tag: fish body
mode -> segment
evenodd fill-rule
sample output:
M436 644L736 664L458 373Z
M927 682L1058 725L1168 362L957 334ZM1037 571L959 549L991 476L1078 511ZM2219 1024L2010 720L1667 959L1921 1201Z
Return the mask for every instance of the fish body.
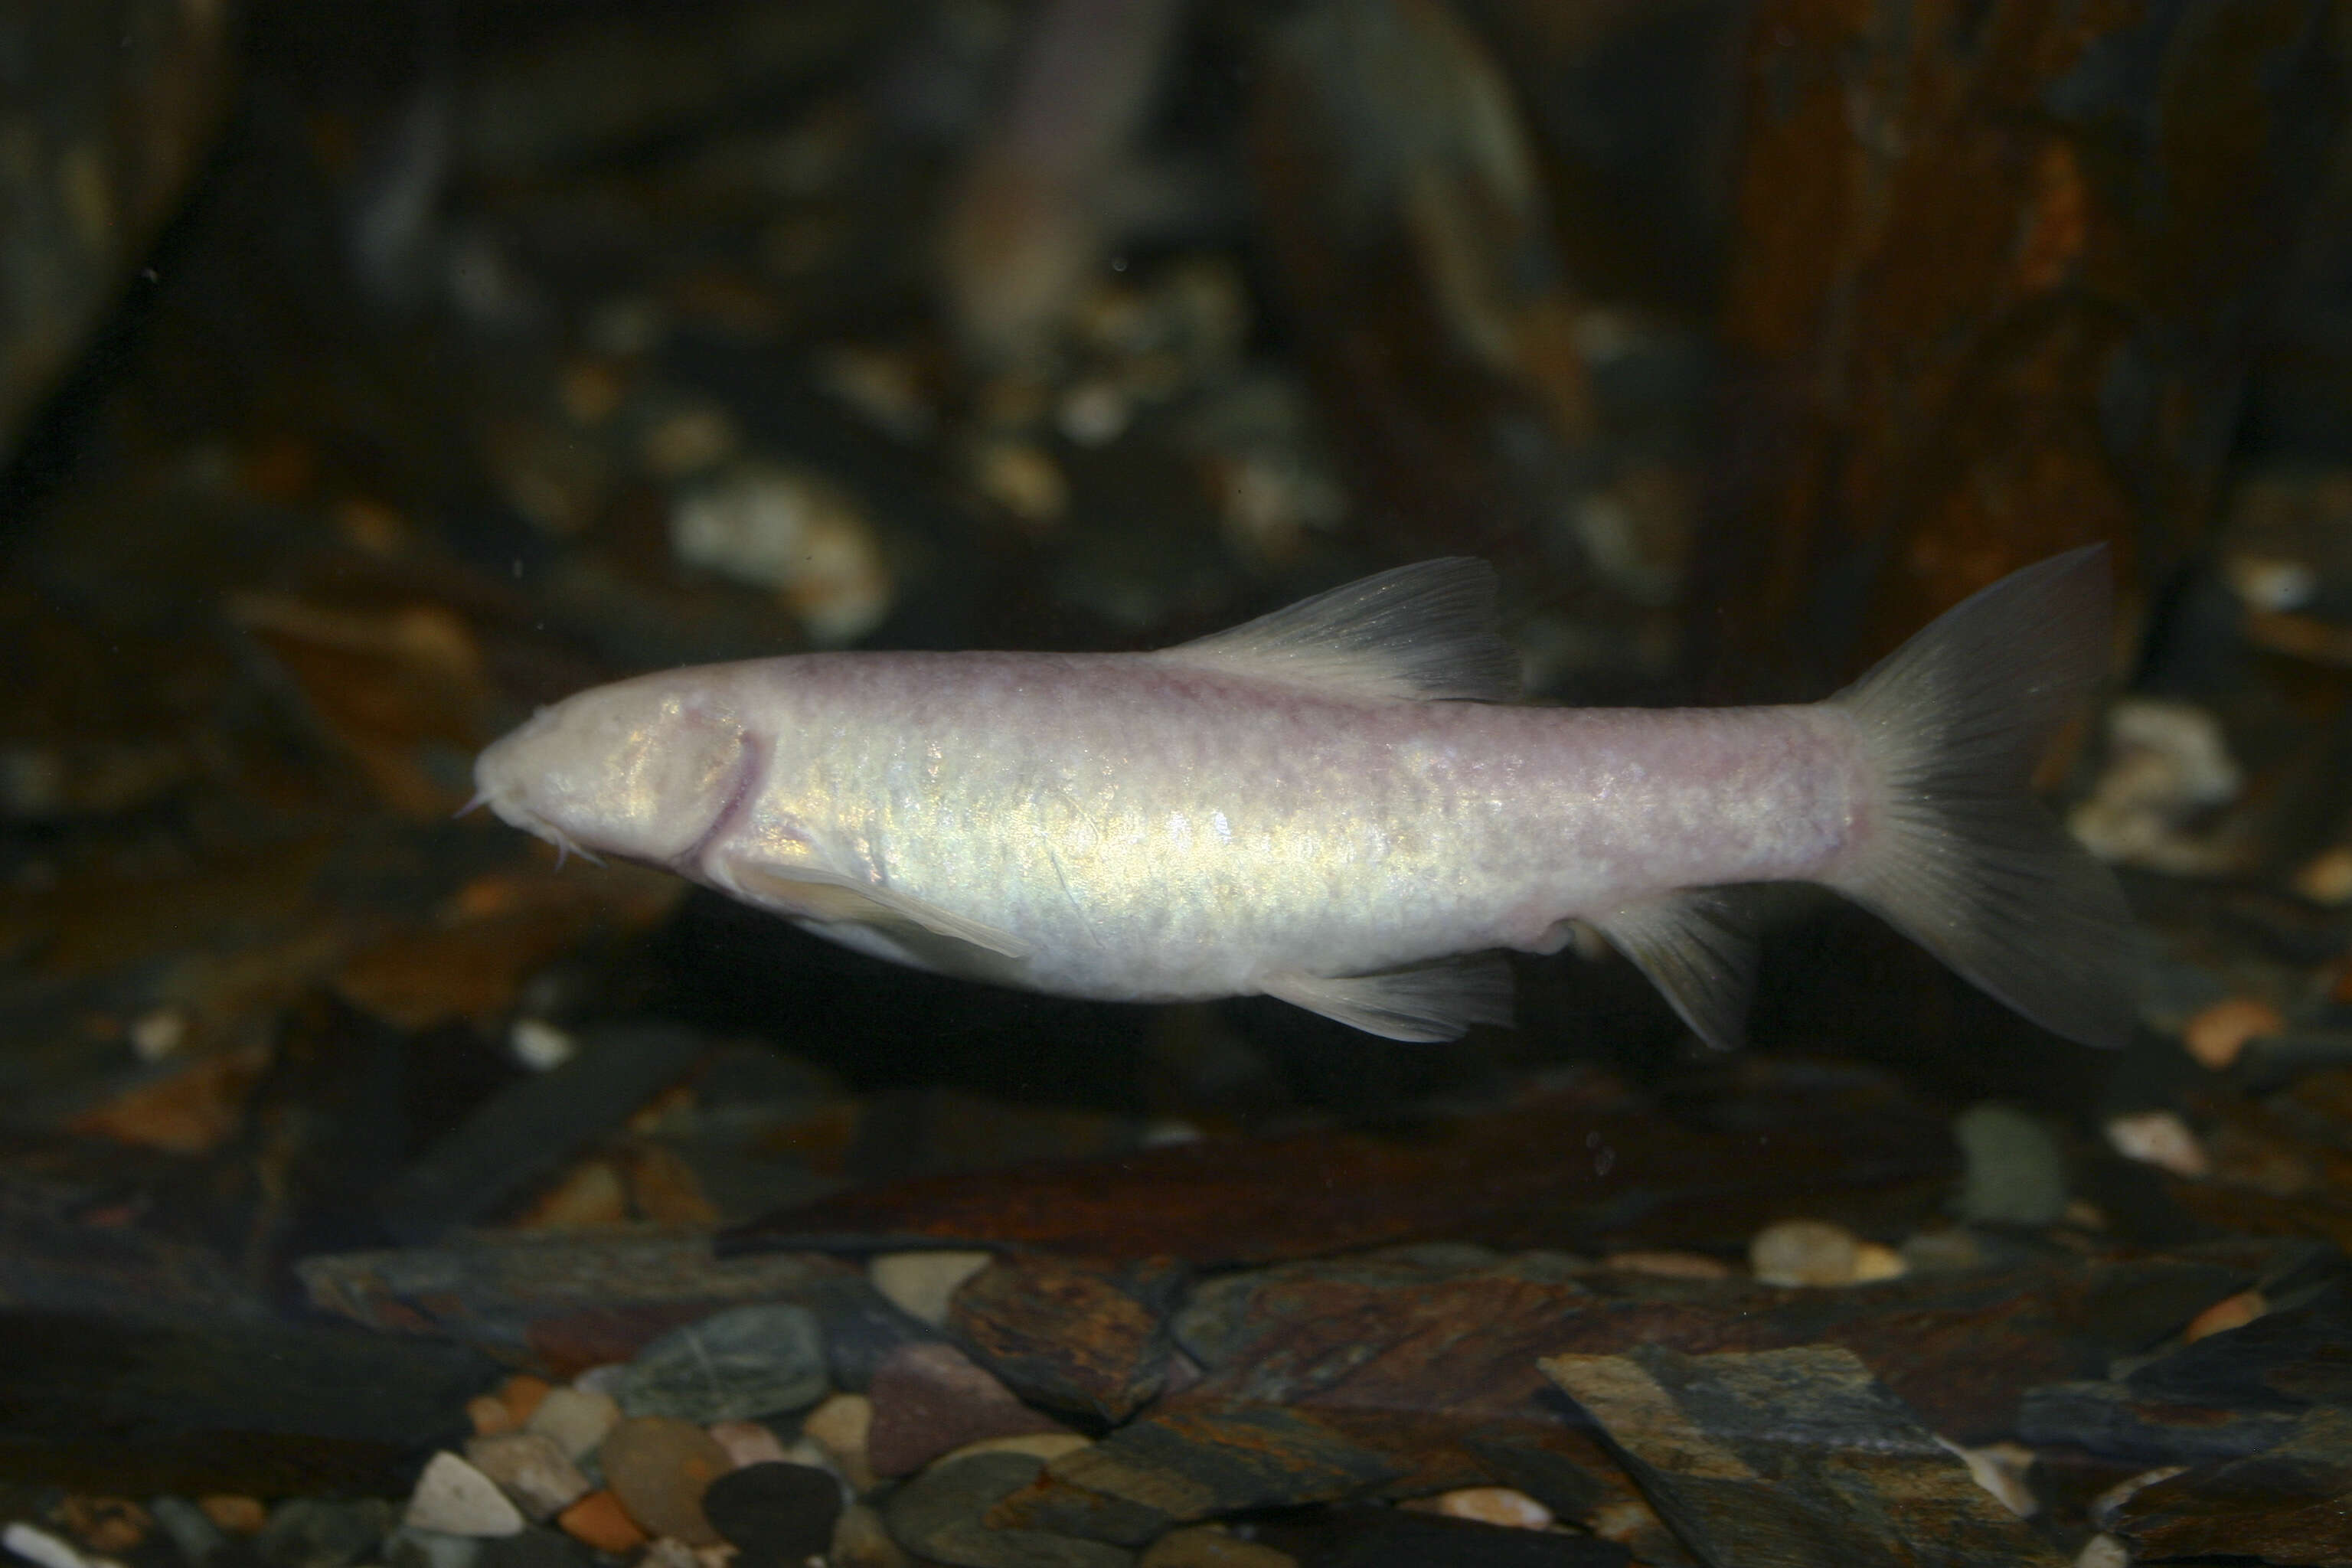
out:
M1157 1001L1268 993L1394 1038L1448 1038L1471 1023L1508 1021L1508 980L1495 951L1557 952L1579 919L1596 925L1656 979L1695 1029L1721 1044L1736 1039L1753 969L1753 943L1718 887L1768 880L1819 881L1879 906L1952 959L1954 909L1910 910L1893 846L1922 847L1906 777L1907 707L1949 700L1950 659L1873 698L1871 685L1818 705L1721 710L1570 710L1511 704L1516 660L1493 630L1491 573L1457 560L1400 568L1191 645L1139 655L834 653L740 662L638 677L557 703L483 753L477 781L499 816L565 845L646 859L866 952L934 969L1067 995ZM2002 824L2040 831L2024 855L2011 836L1987 847L1994 866L2072 889L2084 1002L2052 1002L2049 974L1994 973L1991 989L2082 1038L2111 1037L2116 963L2091 950L2121 929L2113 884L2025 798L2017 742L2003 751ZM1920 874L1934 881L1952 846L1930 836ZM2042 689L2021 721L2046 729L2051 692ZM2063 584L2105 583L2074 560Z

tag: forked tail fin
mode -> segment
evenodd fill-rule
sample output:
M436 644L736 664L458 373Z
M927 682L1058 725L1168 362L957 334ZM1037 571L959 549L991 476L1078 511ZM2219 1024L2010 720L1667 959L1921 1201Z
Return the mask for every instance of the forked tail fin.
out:
M2122 1046L2133 1026L2137 969L2129 911L2112 874L2070 837L2030 793L2030 776L2049 740L2104 672L2109 656L2112 594L2105 546L2090 546L2027 567L1980 591L1921 631L1831 702L1847 709L1861 729L1878 773L1875 805L1860 854L1832 886L1896 925L1963 976L2041 1026L2088 1045Z

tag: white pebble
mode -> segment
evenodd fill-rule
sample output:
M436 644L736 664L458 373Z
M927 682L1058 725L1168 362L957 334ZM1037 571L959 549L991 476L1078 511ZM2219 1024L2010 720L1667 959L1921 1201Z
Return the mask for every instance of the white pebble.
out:
M542 1399L525 1425L525 1430L550 1437L565 1455L575 1461L594 1450L622 1417L618 1404L609 1394L575 1385L553 1389Z
M1862 1244L1851 1231L1825 1221L1787 1220L1767 1226L1751 1238L1749 1248L1750 1266L1759 1282L1787 1287L1819 1287L1849 1284L1856 1279Z
M928 1250L879 1254L869 1259L869 1280L880 1294L914 1318L936 1327L944 1326L954 1290L990 1262L992 1255L986 1251Z
M672 550L682 563L778 592L815 643L833 647L856 640L884 619L893 600L893 582L878 540L857 504L835 484L818 475L773 464L744 461L732 466L722 476L683 495L670 513Z
M0 1535L0 1545L41 1568L96 1568L104 1559L87 1558L64 1540L26 1523L16 1522L8 1525Z
M2106 1122L2105 1132L2110 1145L2127 1158L2157 1166L2173 1174L2191 1179L2210 1174L2210 1163L2200 1140L2176 1113L2167 1110L2151 1110L2118 1116Z
M419 1479L403 1521L414 1528L478 1538L512 1536L525 1529L524 1515L488 1476L458 1456L446 1450L435 1454Z
M2074 1568L2127 1568L2132 1560L2127 1546L2116 1536L2103 1533L2095 1537L2085 1544L2074 1561Z
M1440 1494L1430 1500L1431 1512L1510 1528L1540 1531L1549 1529L1555 1521L1552 1512L1534 1498L1510 1488L1489 1486L1460 1489Z
M509 1028L509 1049L518 1062L531 1070L544 1072L564 1064L576 1053L577 1044L571 1033L541 1019L518 1018Z
M145 1064L158 1062L178 1051L186 1040L187 1020L185 1015L176 1008L162 1007L143 1015L131 1026L129 1038L137 1058Z

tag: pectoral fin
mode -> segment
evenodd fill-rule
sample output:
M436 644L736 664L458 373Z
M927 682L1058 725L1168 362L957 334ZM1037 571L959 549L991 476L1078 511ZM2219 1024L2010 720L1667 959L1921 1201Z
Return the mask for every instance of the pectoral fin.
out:
M1707 1044L1719 1049L1736 1049L1740 1044L1758 964L1758 947L1754 936L1723 892L1696 889L1624 907L1596 922L1607 939L1655 984L1685 1024Z
M1292 973L1271 976L1263 983L1265 994L1371 1034L1402 1041L1430 1043L1459 1038L1473 1023L1508 1026L1512 1020L1512 981L1509 968L1499 956L1486 953L1379 973L1337 978Z
M793 866L788 869L737 862L728 868L737 884L748 897L795 918L824 923L860 923L886 928L910 924L932 934L1013 960L1027 959L1033 947L1008 932L894 889L860 881L813 867Z

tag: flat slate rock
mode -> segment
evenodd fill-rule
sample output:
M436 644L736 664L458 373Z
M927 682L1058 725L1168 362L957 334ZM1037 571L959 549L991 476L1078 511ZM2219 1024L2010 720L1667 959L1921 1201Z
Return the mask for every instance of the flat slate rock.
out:
M1280 1405L1315 1412L1441 1413L1457 1428L1551 1426L1538 1358L1557 1353L1608 1354L1632 1343L1659 1343L1692 1354L1835 1343L1849 1349L1940 1432L1960 1442L1988 1441L2014 1432L2021 1396L2042 1385L2103 1376L2115 1358L2148 1351L2211 1303L2262 1279L2270 1249L2257 1243L2157 1257L2087 1261L2069 1257L2014 1268L1917 1276L1842 1289L1772 1288L1740 1279L1693 1281L1570 1269L1537 1253L1456 1268L1342 1258L1234 1276L1200 1288L1172 1326L1179 1343L1208 1370L1181 1405Z
M981 1453L938 1466L893 1492L883 1508L885 1520L898 1543L922 1559L960 1568L1131 1568L1135 1554L1114 1545L1020 1528L997 1528L982 1521L999 1501L1034 1481L1044 1466L1035 1457L1009 1453Z
M902 1345L877 1368L868 1392L873 1418L866 1438L868 1461L877 1476L908 1475L952 1449L987 1438L1066 1431L1060 1424L1020 1403L997 1379L949 1343L929 1342Z
M1792 1205L1868 1230L1906 1226L1935 1212L1960 1163L1947 1122L1906 1098L1894 1078L1862 1068L1749 1060L1663 1101L1597 1074L1501 1110L1436 1117L1392 1130L1318 1130L1275 1138L1236 1138L884 1183L777 1214L727 1234L722 1251L954 1242L975 1247L1022 1246L1114 1261L1171 1258L1198 1267L1264 1263L1427 1240L1468 1240L1506 1247L1559 1246L1596 1252L1646 1246L1736 1246ZM1773 1158L1759 1163L1753 1152L1768 1137Z
M452 1339L526 1359L558 1375L629 1358L664 1334L737 1304L796 1300L807 1295L814 1310L863 1283L849 1266L828 1257L782 1253L723 1259L714 1257L711 1233L694 1229L611 1236L536 1232L469 1235L431 1247L313 1256L296 1268L313 1306L379 1331Z
M1818 1568L1818 1564L1903 1564L1912 1568L2063 1568L2067 1561L1978 1486L1968 1470L1852 1352L1834 1346L1693 1356L1646 1344L1622 1355L1559 1355L1543 1361L1543 1371L1598 1425L1667 1522L1709 1568Z
M1034 1254L997 1258L961 1285L950 1299L947 1327L956 1339L1019 1395L1033 1403L1113 1425L1127 1419L1158 1394L1165 1383L1171 1347L1166 1325L1184 1273L1172 1263L1100 1266Z
M1114 1431L1097 1444L1053 1461L1039 1482L1008 1498L991 1517L993 1522L1056 1531L1128 1544L1140 1544L1172 1525L1259 1509L1292 1507L1360 1496L1396 1478L1404 1468L1388 1455L1351 1440L1309 1416L1271 1405L1252 1409L1162 1411Z
M2306 1413L2281 1443L2252 1457L2194 1468L2131 1494L2110 1528L2131 1543L2136 1563L2222 1556L2316 1568L2352 1568L2352 1410L2329 1407Z

